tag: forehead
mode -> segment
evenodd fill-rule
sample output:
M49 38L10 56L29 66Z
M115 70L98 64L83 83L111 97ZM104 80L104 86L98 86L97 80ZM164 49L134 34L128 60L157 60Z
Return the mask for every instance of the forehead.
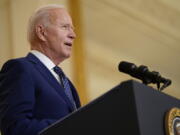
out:
M53 9L49 11L49 17L50 21L52 24L61 23L72 23L71 17L70 16L66 9L62 8L63 9Z

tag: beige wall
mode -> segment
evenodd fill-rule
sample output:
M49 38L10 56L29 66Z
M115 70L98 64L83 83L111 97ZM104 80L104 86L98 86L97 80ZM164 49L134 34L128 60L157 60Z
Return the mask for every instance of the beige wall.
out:
M118 63L123 60L132 62L138 65L147 65L151 71L154 70L158 71L165 77L172 79L172 85L164 90L164 92L179 99L180 97L180 71L179 73L180 65L180 16L180 2L177 0L150 0L148 1L140 0L81 0L82 22L83 22L81 27L84 35L85 61L86 67L85 72L87 83L88 102L91 101L120 83L121 82L128 79L133 79L129 76L118 72ZM51 3L62 4L68 7L67 0L1 0L0 5L0 68L7 59L25 56L29 50L29 45L26 39L27 27L28 18L37 7ZM72 59L68 59L62 65L67 75L73 80L73 68ZM156 88L154 84L152 86Z
M11 28L9 27L10 25L9 8L8 3L1 3L0 8L0 19L1 17L0 26L0 68L2 64L2 63L12 56L11 48L10 46L11 40L11 36L10 32Z
M180 81L180 75L179 71L180 67L180 62L178 59L180 56L180 26L179 28L180 20L179 16L180 12L180 8L177 6L180 2L175 0L170 1L164 0L153 0L149 1L139 0L121 0L123 1L115 0L102 0L104 1L88 0L84 1L82 0L83 14L85 30L86 46L88 57L87 62L88 73L87 73L89 84L89 95L91 99L100 95L114 86L123 81L131 78L131 77L122 73L119 73L117 67L119 62L124 60L140 65L144 65L148 66L150 71L154 70L160 72L163 77L170 78L172 81L172 85L165 89L164 92L180 99L179 83ZM156 85L151 85L155 88L156 88Z
M168 77L173 80L173 85L167 88L164 92L174 96L180 98L179 84L180 78L180 73L178 72L180 68L180 63L178 59L180 56L180 49L179 45L180 41L179 15L180 9L177 5L180 3L175 0L170 1L166 0L153 0L147 4L140 0L123 1L113 0L111 2L107 0L101 1L91 0L81 1L83 26L81 26L83 30L85 43L84 44L86 56L86 70L88 98L88 102L99 96L119 83L131 77L122 73L119 73L117 67L119 62L122 60L130 61L138 65L143 64L149 66L150 70L156 70L166 77ZM51 3L63 4L68 7L67 4L67 0L44 0L2 0L0 3L0 66L8 59L25 56L29 50L29 45L26 39L26 30L28 19L34 10L39 6ZM62 65L70 78L72 79L72 58Z

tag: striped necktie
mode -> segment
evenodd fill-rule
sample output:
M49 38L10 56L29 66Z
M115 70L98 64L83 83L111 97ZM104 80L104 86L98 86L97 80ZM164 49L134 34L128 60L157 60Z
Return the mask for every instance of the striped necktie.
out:
M74 109L76 109L76 106L72 93L69 83L69 82L66 76L60 67L56 66L53 68L53 69L58 76L59 76L61 83L62 87L63 86L65 93L71 102L73 106Z

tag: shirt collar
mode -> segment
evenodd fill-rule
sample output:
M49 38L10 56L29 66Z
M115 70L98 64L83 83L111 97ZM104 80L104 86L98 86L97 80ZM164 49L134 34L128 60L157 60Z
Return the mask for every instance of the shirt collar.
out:
M42 53L36 50L31 50L31 53L37 57L49 70L51 70L56 66L52 61L52 60Z

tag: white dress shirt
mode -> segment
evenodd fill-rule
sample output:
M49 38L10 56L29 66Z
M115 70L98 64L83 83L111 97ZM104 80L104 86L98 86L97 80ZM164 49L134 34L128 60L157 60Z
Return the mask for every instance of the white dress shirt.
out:
M37 57L48 69L52 74L58 81L60 84L60 79L58 75L54 72L53 68L56 66L52 61L53 60L50 60L47 56L40 52L36 50L31 50L31 53Z

